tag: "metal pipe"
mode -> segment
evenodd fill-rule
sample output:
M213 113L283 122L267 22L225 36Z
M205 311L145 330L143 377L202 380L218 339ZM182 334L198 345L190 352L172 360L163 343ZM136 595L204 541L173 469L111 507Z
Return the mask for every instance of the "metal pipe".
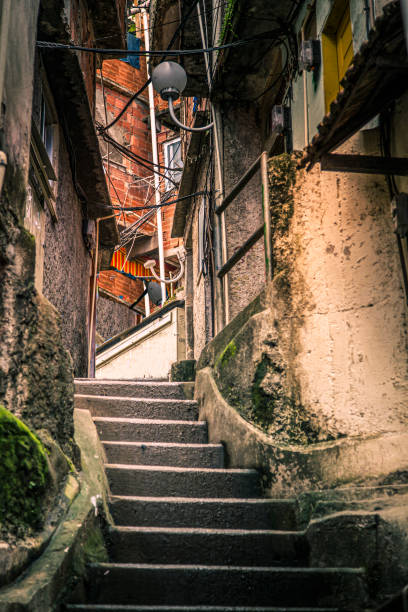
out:
M201 132L206 131L213 128L214 123L212 122L206 126L198 127L189 127L180 122L177 118L175 112L173 104L173 100L170 96L168 99L169 113L172 120L177 126L186 131L193 132Z
M157 221L158 246L159 254L159 259L160 277L165 278L163 236L160 191L160 179L157 173L154 174L155 198L157 209L156 217ZM159 163L158 156L157 138L156 129L156 122L153 86L151 82L148 87L151 135L152 147L153 166L157 168ZM148 53L150 49L149 36L149 28L146 8L142 10L145 44L145 49ZM161 282L162 304L166 301L166 288L165 283ZM150 71L150 58L148 54L146 59L148 74Z
M219 202L222 202L224 198L224 185L221 159L219 134L221 121L219 112L211 102L211 112L214 129L213 128L218 188L216 191ZM218 226L217 233L221 240L221 266L223 266L227 260L227 244L226 235L225 214L221 213L216 222ZM229 323L230 316L229 301L229 291L228 278L225 274L221 282L222 292L224 300L224 304L225 326ZM201 11L198 0L197 7L197 12L200 29L200 32L203 48L207 48L204 32ZM212 84L211 81L211 73L209 67L209 59L205 53L204 57L208 62L208 67L206 62L209 96L211 93ZM218 312L218 319L216 316L216 334L223 328L222 313ZM215 13L213 19L216 19Z

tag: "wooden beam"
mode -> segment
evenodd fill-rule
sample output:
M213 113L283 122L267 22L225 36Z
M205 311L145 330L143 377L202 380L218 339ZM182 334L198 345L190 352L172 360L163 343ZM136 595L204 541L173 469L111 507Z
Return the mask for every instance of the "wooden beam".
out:
M220 269L217 274L218 278L223 278L229 271L250 249L264 234L264 224L262 224L250 237L232 256Z
M321 157L321 169L325 171L348 172L357 173L376 174L391 175L408 176L408 157L404 158L390 157L391 158L377 156L355 155L331 154L326 154Z
M241 191L255 174L260 166L261 154L253 163L243 176L239 180L223 200L219 206L215 210L216 214L220 215L235 198Z

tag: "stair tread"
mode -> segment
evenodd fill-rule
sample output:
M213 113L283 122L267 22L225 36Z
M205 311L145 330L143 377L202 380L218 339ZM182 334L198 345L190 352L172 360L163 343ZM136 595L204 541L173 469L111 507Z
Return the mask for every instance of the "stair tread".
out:
M165 398L124 396L115 396L101 395L87 394L75 393L73 398L87 398L93 401L110 401L114 400L120 402L137 402L166 403L170 405L175 404L187 404L197 405L198 401L194 400L182 398Z

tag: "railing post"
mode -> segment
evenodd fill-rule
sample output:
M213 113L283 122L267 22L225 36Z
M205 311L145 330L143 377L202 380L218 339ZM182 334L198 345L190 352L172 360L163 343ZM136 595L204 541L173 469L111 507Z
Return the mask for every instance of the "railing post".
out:
M270 204L269 199L269 184L267 164L268 155L266 151L264 151L261 156L261 166L262 188L262 203L264 223L264 240L265 262L265 269L266 281L271 280L273 275L272 264L272 253L271 230Z

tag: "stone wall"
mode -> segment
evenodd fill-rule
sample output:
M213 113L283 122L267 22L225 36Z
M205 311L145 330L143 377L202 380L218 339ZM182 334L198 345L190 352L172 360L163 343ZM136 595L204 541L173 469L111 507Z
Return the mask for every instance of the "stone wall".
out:
M47 429L68 453L72 454L72 425L73 389L72 369L69 357L62 344L58 316L54 309L45 299L38 296L34 288L35 245L33 237L23 228L29 155L34 52L38 2L20 0L13 8L10 18L6 65L7 76L1 109L1 147L7 152L8 162L0 209L0 343L2 348L0 358L0 401L14 414L20 417L31 427L37 429Z
M224 141L223 146L224 190L226 195L262 152L261 137L259 123L254 105L246 107L235 107L229 103L223 115L223 131ZM227 260L231 257L235 252L263 222L261 186L261 175L259 170L251 181L230 205L226 208L225 217L227 240ZM230 313L230 319L234 318L240 311L252 301L261 290L265 281L264 252L263 240L261 238L250 250L232 269L228 274Z
M82 234L82 222L84 214L73 184L71 169L63 135L61 131L59 141L58 170L58 180L56 204L57 221L53 222L47 209L44 249L44 265L43 294L56 308L60 314L64 345L70 352L73 361L75 377L87 376L87 341L88 307L90 289L91 259L86 249Z
M96 312L96 330L104 340L106 340L127 329L137 324L136 313L130 309L124 304L100 294L97 299Z

